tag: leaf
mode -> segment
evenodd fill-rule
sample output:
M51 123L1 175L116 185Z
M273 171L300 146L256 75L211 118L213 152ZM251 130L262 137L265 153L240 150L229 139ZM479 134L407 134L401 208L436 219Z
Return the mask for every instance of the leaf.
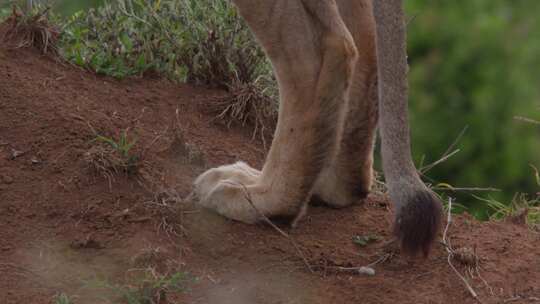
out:
M131 51L133 48L133 43L130 37L125 33L123 33L120 37L121 42L123 46L124 46L127 52L131 52Z

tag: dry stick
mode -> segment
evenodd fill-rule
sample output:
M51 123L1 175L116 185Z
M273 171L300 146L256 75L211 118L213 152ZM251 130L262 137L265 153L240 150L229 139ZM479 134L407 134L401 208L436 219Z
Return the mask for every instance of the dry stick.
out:
M377 260L365 266L355 267L327 267L330 269L342 271L347 272L355 272L359 274L370 274L369 271L373 271L371 275L375 273L372 267L378 264L383 263L392 258L393 254L391 253L386 253L378 258Z
M530 118L519 116L514 116L514 119L525 122L534 124L539 125L540 125L540 121L535 120Z
M459 149L452 151L457 144L459 142L466 132L468 128L467 124L458 135L456 138L443 154L439 160L429 165L422 167L419 171L423 174L432 169L432 168L445 161L460 151Z
M311 273L315 273L315 272L300 248L293 238L281 229L274 224L270 219L261 212L258 209L254 204L248 191L244 184L239 184L242 186L246 199L251 206L262 219L280 234L289 240L293 246L297 251L306 266ZM355 271L361 273L364 269L372 267L380 263L384 262L390 258L392 254L385 254L375 261L365 266L357 267L331 267L331 269L343 271Z
M421 174L423 174L430 170L434 167L444 162L459 152L460 152L460 149L457 149L451 152L446 155L444 155L438 160L432 163L421 168L420 169Z
M474 299L482 303L477 294L471 286L468 281L455 267L452 262L452 258L454 255L454 251L451 245L447 239L447 234L452 221L451 210L452 212L452 198L450 198L448 205L448 210L447 223L443 235L443 243L448 253L447 261L449 265L456 274L463 282Z
M490 187L482 188L484 187L433 187L430 189L435 190L448 191L452 191L456 192L457 191L466 191L479 192L483 191L490 192L498 192L502 191L501 189Z
M296 250L303 261L305 265L311 273L315 273L308 261L303 252L293 238L291 238L288 234L278 227L271 221L261 212L258 209L254 204L248 191L244 184L239 184L242 186L246 199L251 206L262 219L280 234L287 239L288 239L293 246Z

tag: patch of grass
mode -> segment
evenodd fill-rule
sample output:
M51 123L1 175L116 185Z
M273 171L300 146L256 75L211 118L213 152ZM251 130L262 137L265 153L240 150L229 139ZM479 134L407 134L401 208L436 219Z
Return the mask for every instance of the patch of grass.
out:
M223 0L120 0L107 3L96 9L76 13L65 23L61 42L63 55L69 60L80 66L87 67L100 73L120 78L142 74L149 71L156 71L172 79L226 88L237 80L246 83L253 83L261 74L267 74L271 71L262 51L252 37L247 27L239 17L231 4Z
M356 235L352 237L352 240L354 244L360 247L364 247L370 244L379 240L380 238L379 236L372 234L368 234L370 235Z
M479 200L485 202L487 206L491 211L490 220L497 220L510 219L515 222L525 224L534 229L540 228L540 195L533 199L529 195L520 193L515 195L509 205L491 198L485 198L474 196Z
M64 293L61 293L57 295L54 300L54 304L73 304L73 303L68 295Z
M127 130L123 130L117 139L100 135L97 135L95 139L90 142L97 143L90 148L84 155L84 159L91 169L107 178L111 184L115 174L123 173L126 174L131 175L136 173L140 163L141 158L139 154L133 151L137 140L130 140L128 137Z
M113 297L128 304L161 304L168 303L167 296L173 293L180 293L186 290L186 285L194 279L186 272L177 272L167 275L163 275L157 274L151 267L138 272L132 271L132 275L136 274L137 278L130 283L123 285L113 284L106 281L95 281L90 283L90 288L104 291L105 294L108 293Z
M129 141L127 134L127 129L121 132L118 141L111 138L99 135L96 137L96 141L102 142L108 144L122 156L126 159L128 163L136 161L136 156L131 154L130 152L135 144L137 140Z

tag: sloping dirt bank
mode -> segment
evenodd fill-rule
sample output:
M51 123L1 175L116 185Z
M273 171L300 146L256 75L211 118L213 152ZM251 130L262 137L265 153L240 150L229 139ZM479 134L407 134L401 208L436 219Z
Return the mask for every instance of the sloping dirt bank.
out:
M384 240L389 237L391 209L384 197L375 195L353 207L340 210L314 206L295 231L283 226L303 253L298 252L289 240L267 225L251 226L227 220L173 199L188 195L193 177L208 167L241 159L259 168L265 154L260 144L251 140L251 133L239 127L226 128L200 109L199 105L222 92L176 84L160 79L134 79L119 81L94 75L44 57L31 50L11 50L0 46L0 303L53 303L54 294L65 292L77 303L119 303L118 295L104 291L91 283L99 280L121 285L145 252L156 252L158 268L187 272L196 279L189 279L187 291L167 293L170 303L254 304L335 303L477 303L447 264L447 251L439 245L427 260L410 260L396 255L374 266L375 276L357 275L338 268L367 265L381 258ZM467 216L456 216L449 235L455 248L474 248L480 260L478 269L470 269L456 261L456 268L467 277L483 303L539 303L540 296L540 235L522 226L510 223L481 223ZM101 172L92 167L92 152L100 143L95 140L97 134L117 139L125 129L128 138L136 141L132 152L139 156L136 173ZM376 239L361 247L352 241L354 236L376 235ZM314 269L312 274L302 258Z

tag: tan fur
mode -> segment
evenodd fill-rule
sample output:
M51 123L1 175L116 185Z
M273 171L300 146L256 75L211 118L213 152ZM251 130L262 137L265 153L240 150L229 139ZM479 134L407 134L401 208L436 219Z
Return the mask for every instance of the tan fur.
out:
M199 176L194 184L200 205L214 210L227 217L248 223L257 222L259 214L245 198L250 197L256 209L266 216L302 216L312 193L332 206L343 207L358 201L370 191L372 176L373 150L379 108L383 106L382 124L390 126L383 129L383 149L385 153L385 173L390 174L392 199L399 195L399 210L415 193L426 189L418 177L410 158L406 112L406 89L398 95L392 95L394 88L400 89L402 78L406 80L406 71L397 65L395 79L391 75L394 63L385 56L378 58L376 50L384 44L383 55L388 55L387 49L400 51L403 43L401 0L377 0L386 3L375 8L386 11L379 16L389 17L383 25L375 22L372 0L232 0L270 59L280 87L280 103L278 123L273 142L262 171L258 171L242 163L212 169ZM390 93L378 101L378 80L382 74ZM399 31L395 42L378 39L377 33L391 33ZM401 64L405 57L404 51L391 53ZM414 210L407 213L418 217Z

